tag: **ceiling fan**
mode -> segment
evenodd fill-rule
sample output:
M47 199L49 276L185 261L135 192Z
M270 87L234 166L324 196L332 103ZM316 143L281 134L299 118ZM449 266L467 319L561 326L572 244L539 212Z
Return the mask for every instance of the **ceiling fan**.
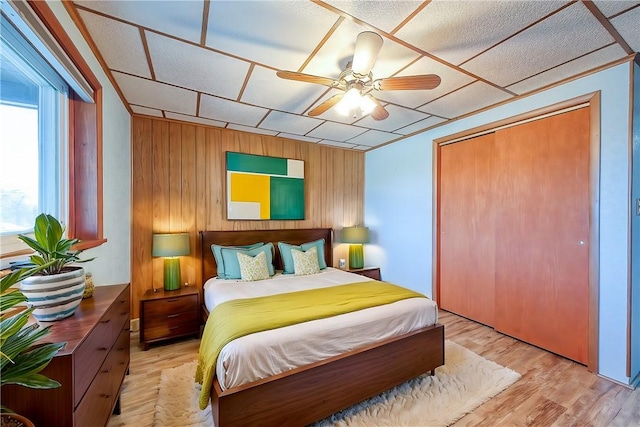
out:
M342 89L344 92L334 95L307 113L311 116L318 116L335 106L338 111L344 115L352 115L355 119L360 112L363 116L369 113L374 120L382 120L388 117L389 113L371 93L375 90L383 91L394 90L420 90L435 89L441 82L439 75L431 74L374 79L371 70L376 60L383 43L382 37L374 32L364 31L357 36L352 63L348 63L345 70L335 79L296 72L281 70L276 73L279 78L319 84L334 88Z

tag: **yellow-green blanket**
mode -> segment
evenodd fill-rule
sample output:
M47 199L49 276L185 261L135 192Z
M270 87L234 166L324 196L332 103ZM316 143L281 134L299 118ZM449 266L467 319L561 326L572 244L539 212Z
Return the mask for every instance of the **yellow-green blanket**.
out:
M218 355L225 345L235 339L249 334L313 320L325 318L371 307L383 305L405 299L425 296L421 294L389 283L377 281L369 281L359 283L273 295L262 297L232 300L220 304L213 309L206 323L201 342L196 377L196 381L202 384L199 403L201 409L205 409L208 404Z

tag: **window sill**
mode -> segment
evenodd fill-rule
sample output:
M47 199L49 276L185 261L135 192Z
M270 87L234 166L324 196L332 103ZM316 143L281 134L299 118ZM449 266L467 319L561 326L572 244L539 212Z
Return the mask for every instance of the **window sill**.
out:
M73 250L84 250L97 247L107 242L107 239L97 239L95 240L84 240L77 244L72 247Z

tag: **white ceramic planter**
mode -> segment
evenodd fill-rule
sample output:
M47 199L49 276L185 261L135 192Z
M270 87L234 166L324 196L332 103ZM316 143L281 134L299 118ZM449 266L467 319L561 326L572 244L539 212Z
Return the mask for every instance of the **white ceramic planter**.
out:
M85 270L81 267L69 267L62 273L55 275L48 275L44 276L36 275L26 278L20 282L20 289L28 299L27 305L35 307L33 314L37 321L54 321L63 319L72 315L76 310L82 299L85 286Z

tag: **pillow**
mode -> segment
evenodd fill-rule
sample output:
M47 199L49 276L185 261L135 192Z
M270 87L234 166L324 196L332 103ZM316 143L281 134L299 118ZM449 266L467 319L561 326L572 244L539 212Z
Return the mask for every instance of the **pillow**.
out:
M292 248L301 251L307 251L312 247L316 247L319 269L323 271L327 266L324 256L325 250L325 239L320 239L315 241L302 244L303 245L297 246L282 242L278 242L280 253L282 259L283 271L284 274L294 274L294 268L293 259L291 254Z
M296 276L316 274L320 272L319 264L318 263L317 248L314 246L305 252L300 251L296 249L292 249L291 253L293 261L295 274Z
M245 254L241 252L237 252L237 255L242 281L252 281L268 279L270 277L268 268L266 255L264 251L262 251L254 257Z
M251 249L242 249L238 248L224 247L221 249L222 261L224 268L224 279L241 279L241 274L237 254L239 252L253 257L257 255L261 252L265 253L269 275L273 276L275 273L273 265L273 255L272 255L274 248L272 243L267 243L267 244Z
M222 248L247 249L253 249L261 246L265 243L260 242L249 245L241 246L224 246L213 244L211 245L211 249L213 253L216 262L217 268L217 273L219 278L225 278L224 264L223 261L221 251Z

